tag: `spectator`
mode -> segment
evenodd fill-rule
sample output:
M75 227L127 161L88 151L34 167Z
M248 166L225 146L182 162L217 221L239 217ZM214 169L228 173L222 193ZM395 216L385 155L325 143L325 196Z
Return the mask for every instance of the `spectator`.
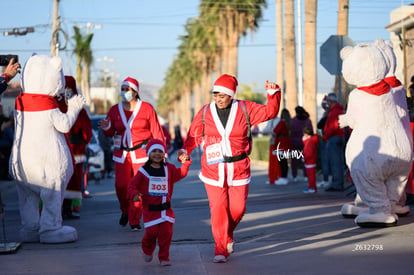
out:
M269 161L268 174L269 180L265 183L269 184L284 185L288 184L288 180L287 176L288 172L288 165L287 156L286 152L290 150L291 144L290 146L289 132L286 121L291 117L287 109L283 109L281 113L281 118L277 117L269 121L263 131L264 134L269 134L271 135L269 143L270 144L269 151Z
M305 193L313 193L317 192L316 179L316 169L318 150L319 136L313 132L312 128L305 127L303 131L303 141L304 145L303 156L304 164L308 180L308 187L302 191Z
M0 180L3 179L5 180L9 178L8 172L9 160L13 143L14 135L14 126L13 117L8 117L3 114L3 108L0 100Z
M111 138L107 136L103 133L102 129L98 129L98 138L99 144L101 147L104 153L104 158L105 174L106 178L112 178L114 177L113 173L113 169L114 163L113 165L112 155L113 151L112 149L113 143L112 138Z
M328 162L330 170L332 173L332 181L325 187L325 191L343 191L344 185L344 170L345 164L344 155L345 133L344 129L340 128L338 121L339 115L344 114L344 109L342 105L337 102L337 97L335 93L330 93L327 97L327 101L329 108L329 113L325 125L324 130L323 139L326 143L326 148L328 156Z
M11 58L11 59L4 72L0 77L0 95L7 89L9 81L15 77L18 72L19 74L20 65L18 62L14 62L14 58Z
M323 188L329 184L329 174L330 174L328 161L328 157L326 147L326 142L322 139L319 144L319 151L321 167L323 176L323 180L317 184L319 188ZM324 127L328 116L329 110L329 106L327 102L327 95L325 95L321 103L321 107L322 107L324 111L322 117L318 122L317 124L317 128L320 132L322 137L324 133Z
M292 118L290 122L290 139L293 152L303 152L303 143L302 139L303 135L303 128L307 127L313 130L312 123L306 110L300 106L295 107L295 117ZM291 170L294 182L298 181L297 174L298 176L298 164L302 165L301 159L293 155L291 159ZM303 175L305 179L306 173L303 166Z

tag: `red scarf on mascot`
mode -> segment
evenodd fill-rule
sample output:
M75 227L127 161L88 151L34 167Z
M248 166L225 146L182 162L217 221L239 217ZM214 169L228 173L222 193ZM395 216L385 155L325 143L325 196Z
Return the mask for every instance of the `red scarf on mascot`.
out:
M48 95L35 94L25 93L21 93L16 99L15 104L15 108L17 111L28 112L32 112L49 110L59 108L58 104L55 98Z

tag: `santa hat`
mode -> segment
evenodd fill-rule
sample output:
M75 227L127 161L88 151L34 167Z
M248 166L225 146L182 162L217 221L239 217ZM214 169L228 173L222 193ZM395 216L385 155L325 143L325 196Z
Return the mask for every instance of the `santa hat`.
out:
M148 157L152 151L156 149L158 149L162 151L164 154L166 151L166 149L164 144L161 140L157 139L151 139L146 145L146 152Z
M122 86L127 86L131 87L134 91L138 92L139 90L139 83L136 79L129 77L128 77L122 82Z
M235 76L224 74L218 78L215 82L213 88L213 93L216 92L223 93L228 95L232 97L235 95L238 83L238 82Z
M65 89L71 89L74 95L77 95L78 94L76 86L76 81L74 77L65 75Z
M327 99L327 95L325 95L322 100L321 104L322 108L327 109L329 107L328 104Z

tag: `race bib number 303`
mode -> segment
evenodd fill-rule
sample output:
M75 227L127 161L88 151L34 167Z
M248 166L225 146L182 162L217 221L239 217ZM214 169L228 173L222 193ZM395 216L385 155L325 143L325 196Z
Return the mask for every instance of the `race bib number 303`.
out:
M217 144L209 145L206 149L206 154L207 164L210 165L217 163L221 163L224 160L220 145L221 144L215 143Z
M167 196L168 194L168 183L166 178L156 177L152 177L150 180L148 194L152 196Z

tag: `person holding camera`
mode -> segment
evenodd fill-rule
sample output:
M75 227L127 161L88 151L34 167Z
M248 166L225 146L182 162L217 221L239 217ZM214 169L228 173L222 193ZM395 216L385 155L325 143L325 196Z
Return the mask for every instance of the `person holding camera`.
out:
M3 74L1 74L0 79L0 95L6 90L8 86L8 82L15 77L18 72L19 74L19 69L21 68L20 64L17 62L13 62L15 61L14 58L11 58Z

